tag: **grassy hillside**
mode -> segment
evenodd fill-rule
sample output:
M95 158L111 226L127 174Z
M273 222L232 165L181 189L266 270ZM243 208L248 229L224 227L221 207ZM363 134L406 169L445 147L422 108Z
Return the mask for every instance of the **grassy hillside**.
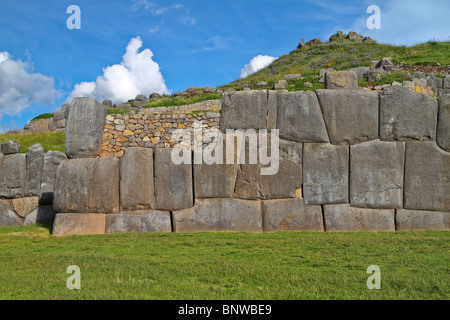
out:
M65 132L53 132L49 133L37 133L15 134L0 134L0 144L9 141L15 141L21 145L20 153L28 153L28 148L35 144L40 143L44 148L46 152L51 151L58 151L65 152L64 144L65 140Z

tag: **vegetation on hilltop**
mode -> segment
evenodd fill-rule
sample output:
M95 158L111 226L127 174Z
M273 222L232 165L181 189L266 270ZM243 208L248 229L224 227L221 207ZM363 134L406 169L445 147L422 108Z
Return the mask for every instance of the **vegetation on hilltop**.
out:
M20 152L23 153L27 153L29 148L34 145L40 143L45 150L45 152L54 151L58 151L65 152L65 146L64 148L65 138L65 132L44 132L40 133L35 133L13 134L0 134L0 144L9 141L15 141L21 145Z

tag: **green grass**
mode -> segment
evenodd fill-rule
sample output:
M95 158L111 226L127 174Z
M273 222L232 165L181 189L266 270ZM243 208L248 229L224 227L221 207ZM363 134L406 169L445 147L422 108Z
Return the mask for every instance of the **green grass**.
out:
M187 97L177 96L179 97L169 96L164 96L160 99L156 100L145 106L142 108L149 108L164 107L175 106L188 105L200 102L209 100L222 99L222 94L218 93L210 93L208 94L204 94L199 96Z
M360 80L359 86L362 86L370 84L372 85L376 85L391 84L394 82L398 82L402 83L405 79L405 73L395 73L391 74L388 74L384 76L378 81L373 81L369 82L365 80L361 81Z
M9 141L15 141L21 145L20 153L27 153L29 148L35 144L40 143L44 148L46 152L51 151L58 151L65 152L65 146L64 148L65 140L65 132L48 132L44 133L37 133L15 134L0 134L0 144Z
M127 234L119 235L52 237L44 227L0 227L0 299L163 299L168 300L195 299L262 299L266 300L337 299L450 299L450 267L449 232L371 233L297 233L293 232L265 234L221 233L176 234ZM81 291L71 291L66 288L67 275L66 270L69 265L78 265L81 269ZM368 290L366 284L368 277L365 270L372 265L377 265L381 268L382 290Z
M53 113L44 113L46 114L42 114L38 116L33 119L32 118L32 122L34 120L45 119L49 119L53 117Z

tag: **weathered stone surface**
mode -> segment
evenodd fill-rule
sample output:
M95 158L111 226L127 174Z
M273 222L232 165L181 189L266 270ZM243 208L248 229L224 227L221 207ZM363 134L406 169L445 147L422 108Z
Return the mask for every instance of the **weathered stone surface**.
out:
M402 141L409 140L418 140L423 141L436 139L436 131L438 111L438 102L434 99L399 86L392 86L383 89L380 95L380 138L383 140L398 140Z
M299 142L329 142L329 139L317 97L313 92L307 91L304 92L280 93L278 103L278 121L277 126L280 131L280 138L287 140Z
M26 159L26 174L25 185L24 196L27 197L39 196L40 192L42 176L43 168L44 164L45 150L39 143L29 148Z
M40 188L40 205L51 205L53 202L53 194L56 171L59 165L62 161L67 160L67 156L63 153L58 151L52 151L45 154L42 175L42 182Z
M277 90L286 90L288 87L288 82L285 80L280 80L276 82L275 85L274 89Z
M106 218L106 234L121 233L138 233L161 232L172 232L170 212L154 211L149 211L147 212L125 212L115 215L108 215Z
M358 77L356 73L352 71L338 71L336 72L327 72L325 75L325 89L354 89L358 88Z
M56 215L56 211L54 211L53 206L49 205L45 206L41 206L36 209L25 218L24 225L29 225L45 223L53 223Z
M364 76L369 72L370 68L371 67L358 67L348 70L354 72L357 76L358 82L364 80Z
M237 92L225 93L222 102L222 109L220 126L220 130L224 132L228 129L267 129L267 123L274 123L272 118L268 119L268 94L267 90L254 90L256 91Z
M404 143L386 142L381 142L377 140L368 142L350 147L350 204L355 207L384 209L399 208L403 208L403 193L404 167L405 147Z
M58 122L56 121L64 120L65 118L65 110L58 110L60 111L55 111L53 114L53 121Z
M303 169L303 188L305 204L309 205L348 203L349 201L348 187L349 165L349 146L335 146L328 144L304 144Z
M205 199L203 200L197 200L194 208L181 211L177 211L173 212L174 228L174 232L197 232L220 231L249 232L263 232L261 204L260 201L247 201L235 199Z
M86 158L99 156L98 154L102 141L102 137L107 110L105 106L90 98L75 98L68 109L69 113L66 126L65 145L65 149L66 153L69 158Z
M36 209L39 207L39 198L37 197L25 197L27 198L23 198L13 199L11 202L15 212L22 218L25 218Z
M388 66L394 66L394 64L391 57L386 57L382 59L378 62L378 63L375 68L378 69L384 68Z
M193 200L193 190L192 165L181 164L179 165L174 164L171 158L172 149L155 149L155 193L156 201L155 205L157 210L169 211L180 210L190 208L194 205Z
M356 231L395 231L395 210L384 209L372 209L354 208L347 204L338 204L334 205L324 205L324 216L325 230L329 232Z
M443 80L443 88L446 89L450 89L450 75L447 75Z
M263 219L264 224L263 226L264 232L289 231L324 231L324 227L321 206L308 206L304 204L303 199L300 198L296 199L262 201Z
M57 214L54 222L53 233L54 236L86 235L105 234L106 222L106 214L80 214L72 213L66 214L60 213Z
M425 210L450 212L450 153L446 152L439 148L435 142L426 142L418 143L408 142L406 149L405 172L405 209Z
M423 211L407 210L402 209L396 211L396 225L397 231L425 230L449 230L449 220L450 212Z
M9 198L18 198L23 196L26 174L26 154L11 154L3 157L3 161L2 166L0 172L0 197Z
M57 212L66 213L119 213L119 160L108 158L101 158L99 159L76 159L63 161L59 166L57 170L54 189L54 207Z
M277 124L278 104L278 93L277 91L269 90L268 93L268 104L267 125L267 129L277 129Z
M132 211L152 209L155 207L154 198L153 155L153 150L144 148L128 148L120 161L120 200L121 210L128 211Z
M17 142L13 141L9 141L2 144L1 145L2 153L5 155L17 154L20 150L20 146Z
M0 226L20 226L22 222L18 216L12 210L8 202L4 200L0 200Z
M437 138L437 142L440 147L445 151L450 152L450 95L445 95L440 98L439 105L439 115L438 119Z
M374 70L369 70L367 73L367 80L370 82L377 81L381 80L383 76L387 74L387 72L383 69L376 69Z
M112 101L107 99L108 100L104 100L102 104L107 108L111 109L113 108L113 104Z
M137 95L135 99L137 101L143 101L147 100L147 97L144 95Z
M355 144L376 139L378 139L378 135L379 127L378 123L379 113L379 99L377 91L349 90L317 90L317 94L330 140L331 144Z

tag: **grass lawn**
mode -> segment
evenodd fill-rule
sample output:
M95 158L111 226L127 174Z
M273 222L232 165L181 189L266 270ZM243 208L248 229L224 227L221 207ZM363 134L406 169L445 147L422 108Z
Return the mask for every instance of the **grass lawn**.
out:
M91 236L78 236L59 238L51 236L47 228L33 226L29 227L0 227L0 299L162 299L166 300L203 299L229 300L234 299L292 300L315 299L450 299L450 232L370 233L299 233L293 232L266 234L220 233L176 234L134 234ZM71 291L66 288L67 275L66 270L69 265L78 265L81 269L81 291ZM382 290L368 290L366 284L369 275L365 272L370 265L377 265L381 268Z
M0 144L9 141L15 141L21 145L20 153L27 153L29 148L35 144L40 143L45 150L45 152L54 151L58 151L65 152L65 132L47 132L43 133L36 133L14 134L0 134Z

